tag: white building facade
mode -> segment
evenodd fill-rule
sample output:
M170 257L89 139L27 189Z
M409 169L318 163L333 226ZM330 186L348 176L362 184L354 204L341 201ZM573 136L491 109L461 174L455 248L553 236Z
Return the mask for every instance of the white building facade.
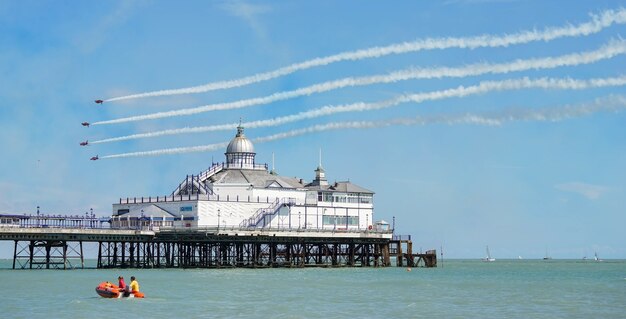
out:
M372 230L373 221L373 192L349 182L328 183L324 170L320 164L315 171L315 178L308 183L301 179L279 176L265 165L256 164L254 147L250 140L245 137L243 127L239 126L236 135L229 144L225 153L226 161L222 163L215 163L208 169L197 175L187 176L169 196L125 198L114 204L111 225L115 228L137 228L141 227L162 228L198 228L274 230L288 229L311 230L327 230L356 232Z

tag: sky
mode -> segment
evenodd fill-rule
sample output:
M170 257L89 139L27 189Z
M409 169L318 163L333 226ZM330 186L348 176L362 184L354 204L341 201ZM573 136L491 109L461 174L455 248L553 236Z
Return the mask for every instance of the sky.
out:
M168 195L187 174L196 174L224 158L225 147L214 145L229 141L235 134L234 124L243 121L246 135L255 142L257 163L274 163L278 174L312 180L321 154L328 181L348 181L375 191L375 219L395 220L396 234L411 235L416 248L444 250L444 258L482 258L487 244L494 258L580 258L598 253L601 258L626 258L626 113L624 19L587 32L543 38L539 36L597 21L604 13L625 11L626 1L529 1L499 0L397 1L392 4L370 1L183 1L138 1L1 1L0 9L0 213L35 213L38 205L45 214L81 214L92 209L98 216L108 216L119 197ZM230 129L106 142L111 138L167 130L224 125ZM237 87L174 91L172 95L124 98L136 94L229 82ZM194 109L206 105L204 112L119 123L107 122L163 112ZM168 155L130 154L178 147ZM12 244L1 242L0 257L11 257ZM421 48L388 54L389 46ZM344 53L349 57L329 62L323 58ZM292 68L310 60L307 68ZM244 84L250 76L261 81ZM190 153L193 146L209 146ZM265 120L266 126L250 123Z

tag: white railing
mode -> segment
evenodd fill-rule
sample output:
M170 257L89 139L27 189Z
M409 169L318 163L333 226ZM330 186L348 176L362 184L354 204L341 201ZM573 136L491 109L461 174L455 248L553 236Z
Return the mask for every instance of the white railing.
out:
M198 193L200 193L200 190L204 190L204 194L211 194L213 193L206 185L202 183L200 177L197 175L187 175L187 176L172 193L172 196L180 195L183 190L187 190L187 193L193 193L194 185L198 189Z
M13 228L77 228L81 229L88 228L108 228L108 226L103 225L110 223L110 217L97 217L93 214L77 215L53 215L48 214L32 215L10 215L10 217L0 214L0 227Z
M222 163L218 163L214 164L208 169L200 173L198 176L201 181L205 180L209 177L219 172L224 168L224 164Z
M257 203L273 203L269 201L270 197L262 197L258 196L254 197L248 196L244 197L225 195L227 196L223 196L212 194L189 194L185 195L146 197L135 197L119 198L119 204L135 204L154 203L173 202L202 200L205 201L219 201L234 202Z
M269 207L265 208L259 208L252 216L248 218L243 220L240 224L240 227L248 227L253 224L255 225L260 221L259 216L263 215L264 217L266 211L274 209L280 202L279 198L277 198Z
M267 170L269 165L265 164L255 164L240 162L232 162L230 163L225 163L225 168L234 169L244 169L263 170Z
M130 227L126 229L145 230L151 230L160 233L207 233L209 234L223 232L235 232L239 231L244 232L248 232L252 231L257 232L280 232L291 233L295 232L302 233L333 233L340 234L345 233L358 234L392 234L392 230L386 230L359 228L340 229L324 228L305 228L277 226L273 227L256 228L252 229L248 227L234 226L221 226L185 227L176 226L168 227L161 226L158 231L154 229L157 227L144 226L142 227ZM121 230L126 228L117 228Z
M196 187L204 189L208 194L212 193L211 190L206 187L203 183L204 180L215 174L219 172L224 168L224 164L214 163L211 167L204 171L199 173L198 175L191 175L192 189L194 182L198 182L197 183ZM175 196L181 192L190 182L189 174L186 179L181 182L177 188L172 192L172 196Z
M201 172L197 175L191 175L192 186L195 181L197 183L196 187L201 188L205 190L207 194L212 194L212 192L204 183L208 178L220 172L228 166L228 164L222 163L214 163L211 167L206 170ZM181 182L177 188L170 195L175 196L181 192L189 183L190 179L188 174L186 179ZM260 170L267 170L267 164L254 164L251 169Z
M245 219L240 223L240 227L256 227L260 221L264 219L266 216L276 214L277 211L284 206L291 206L295 205L295 198L285 198L279 199L277 198L269 207L265 208L261 208L256 211L250 218Z

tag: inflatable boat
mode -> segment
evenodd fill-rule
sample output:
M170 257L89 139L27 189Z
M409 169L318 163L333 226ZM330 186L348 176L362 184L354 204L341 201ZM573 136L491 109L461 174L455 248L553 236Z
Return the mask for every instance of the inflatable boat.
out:
M129 293L125 294L125 292L116 285L110 282L101 282L96 288L97 294L105 298L144 298L144 294L140 292Z

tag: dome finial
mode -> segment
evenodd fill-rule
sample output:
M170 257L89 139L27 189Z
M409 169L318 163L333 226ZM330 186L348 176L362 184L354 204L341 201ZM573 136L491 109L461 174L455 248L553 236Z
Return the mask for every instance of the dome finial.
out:
M239 125L237 127L237 132L236 137L242 137L244 136L243 131L244 131L244 127L242 125L242 118L240 117Z

